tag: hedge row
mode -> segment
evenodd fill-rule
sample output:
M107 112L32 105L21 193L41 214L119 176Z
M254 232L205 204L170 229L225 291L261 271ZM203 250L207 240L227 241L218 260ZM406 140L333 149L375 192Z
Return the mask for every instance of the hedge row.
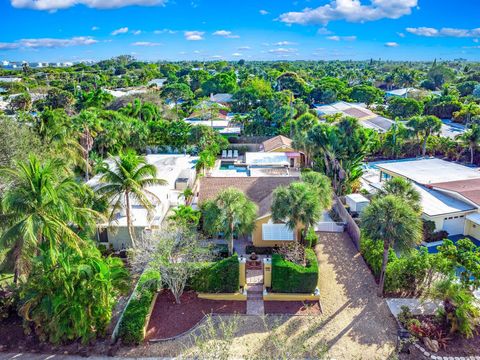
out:
M272 291L279 293L313 293L317 287L318 279L318 264L315 252L311 249L305 249L306 265L305 267L291 262L284 259L280 254L272 254Z
M161 278L159 272L152 269L147 270L141 275L136 288L123 314L119 327L119 331L118 335L124 344L138 344L144 340L144 333L143 331L146 324L147 317L153 298L159 287Z
M193 277L191 281L190 287L197 292L214 293L236 293L239 289L239 262L238 257L235 253L233 256L213 263L205 263L200 265L200 269Z

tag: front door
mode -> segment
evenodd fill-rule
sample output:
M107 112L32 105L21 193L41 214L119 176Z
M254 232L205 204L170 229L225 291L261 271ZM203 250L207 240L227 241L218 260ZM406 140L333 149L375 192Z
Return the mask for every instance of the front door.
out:
M293 167L291 168L295 167L295 159L294 158L290 158L290 167Z

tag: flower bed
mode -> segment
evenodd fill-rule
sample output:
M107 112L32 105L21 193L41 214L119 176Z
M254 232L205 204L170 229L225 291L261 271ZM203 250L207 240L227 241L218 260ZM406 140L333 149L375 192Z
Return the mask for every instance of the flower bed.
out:
M242 301L224 301L201 299L192 291L186 292L181 296L181 304L176 304L173 296L169 290L163 290L157 297L155 305L147 328L146 335L146 340L161 340L177 336L182 334L194 327L205 315L213 313L218 314L246 314L246 302Z
M265 314L277 314L300 315L320 315L321 313L320 305L318 301L265 301L264 304Z

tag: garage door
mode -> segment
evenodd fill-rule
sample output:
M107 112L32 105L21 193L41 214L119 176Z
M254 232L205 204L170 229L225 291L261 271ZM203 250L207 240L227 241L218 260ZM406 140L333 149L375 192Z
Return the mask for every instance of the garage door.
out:
M450 235L456 235L463 234L464 232L465 217L463 216L458 216L454 217L449 217L444 219L444 221L443 230L447 231Z

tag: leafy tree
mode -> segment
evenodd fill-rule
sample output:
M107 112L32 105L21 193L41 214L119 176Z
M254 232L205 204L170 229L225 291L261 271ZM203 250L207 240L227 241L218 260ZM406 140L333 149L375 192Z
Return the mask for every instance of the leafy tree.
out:
M175 106L175 111L178 118L178 102L181 100L188 101L193 98L193 94L189 86L183 83L172 83L174 84L169 84L165 86L162 90L162 97L170 100L174 102Z
M385 183L383 187L379 191L377 195L381 197L389 195L392 195L402 199L410 205L410 207L418 213L420 213L422 209L421 206L421 196L419 192L414 188L411 182L403 178L397 177L393 177Z
M303 79L296 73L292 72L287 72L280 75L277 79L277 88L279 91L288 90L292 92L296 97L301 97L305 95L307 91L307 85Z
M476 150L480 141L480 125L476 124L472 124L470 128L468 129L463 133L458 136L458 139L469 148L470 154L470 163L472 164L474 163L475 155Z
M15 283L21 275L26 275L30 272L32 259L37 252L40 245L45 244L51 251L51 256L54 261L56 254L56 249L64 244L81 253L84 241L74 229L82 229L86 232L92 232L95 227L95 219L98 215L94 211L84 207L80 201L84 190L69 176L64 164L58 160L49 160L42 164L36 156L30 156L29 160L15 162L13 168L1 168L1 175L6 177L11 183L3 195L2 202L2 212L6 219L4 225L6 229L0 239L1 247L11 249L14 262Z
M301 226L303 226L303 238L305 238L309 228L313 226L320 220L323 209L322 204L319 200L320 186L326 187L325 183L322 178L321 183L316 181L316 186L303 182L297 182L291 183L288 187L284 186L276 188L273 194L272 209L272 218L274 222L284 222L291 230L295 231ZM328 194L322 196L326 201ZM320 180L315 178L315 181Z
M101 181L102 185L97 188L96 192L107 200L111 208L110 219L113 220L116 212L123 207L126 211L127 224L129 236L133 247L137 246L136 245L131 214L131 200L133 199L143 206L151 217L155 207L153 203L161 201L156 196L147 189L151 185L165 185L166 181L156 177L157 171L156 167L152 164L148 164L145 158L136 154L132 149L125 152L121 152L118 157L112 159L112 166L105 162L100 172L102 174Z
M203 175L205 175L206 170L213 168L215 164L216 158L216 157L211 151L207 150L204 150L200 152L198 161L197 162L195 166L196 166L197 171L201 170Z
M434 116L421 116L423 117L417 116L419 117L414 117L408 121L407 126L411 127L414 133L418 136L422 137L423 141L422 142L422 156L425 156L426 152L426 147L429 136L439 133L441 130L442 124L441 120Z
M33 260L33 270L30 276L20 289L20 308L19 312L27 324L32 322L35 333L43 341L48 341L56 344L66 341L73 341L79 339L85 343L105 334L112 317L112 312L118 296L128 290L128 274L119 258L111 257L104 258L92 243L86 243L82 248L82 254L62 245L58 250L58 260L53 263L49 254L51 250L47 246L43 246L40 255Z
M385 277L389 253L390 249L395 248L401 251L407 250L419 244L422 239L422 224L418 213L411 208L408 203L401 199L392 195L388 195L373 200L369 206L363 212L361 218L361 224L363 233L369 238L375 241L383 242L383 257L378 290L378 295L383 296L385 281Z
M62 109L69 110L74 102L74 98L72 94L66 91L57 88L53 88L48 91L45 101L45 106L54 109Z
M480 106L473 102L470 102L461 106L463 107L458 111L454 112L453 115L455 121L458 122L464 123L468 125L471 121L472 117L480 115Z
M173 214L168 219L172 221L177 224L194 228L198 226L200 219L201 215L201 211L192 209L192 206L183 205L179 205L178 207L173 209Z
M214 234L219 232L223 232L224 236L228 241L229 254L233 255L233 245L234 235L242 235L249 234L254 230L257 213L257 206L245 196L245 194L239 190L234 188L228 188L219 193L214 200L206 201L201 207L203 218L203 228L207 233Z
M375 87L367 85L358 85L353 87L349 96L355 101L364 103L368 106L372 104L381 100L382 98L382 91Z
M19 94L11 98L8 106L10 111L12 112L21 111L28 111L31 109L32 105L32 100L30 95L27 91L23 93Z
M445 84L446 83L452 81L455 77L454 71L444 65L440 65L434 64L430 69L427 74L428 79L432 82L435 88L439 88Z
M394 118L408 119L414 116L418 116L422 114L423 110L423 104L415 99L407 98L395 97L389 100L388 107L388 111L390 115Z
M460 93L461 96L464 97L470 95L472 95L476 86L479 84L477 81L466 81L456 85L457 88Z
M208 96L211 94L222 93L233 93L237 88L237 78L234 72L222 72L218 73L211 78L205 81L201 86L203 95Z

